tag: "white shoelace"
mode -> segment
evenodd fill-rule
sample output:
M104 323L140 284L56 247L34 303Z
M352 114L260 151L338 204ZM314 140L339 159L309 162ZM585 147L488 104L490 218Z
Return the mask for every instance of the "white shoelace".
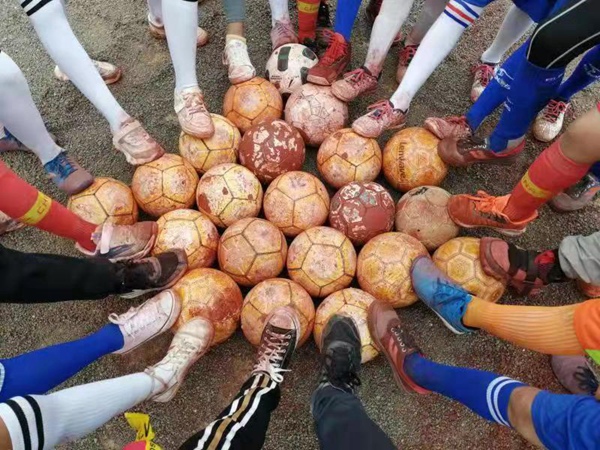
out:
M287 349L284 345L291 338L289 335L283 336L267 331L268 335L268 340L266 348L260 355L259 353L258 361L254 368L253 372L267 372L275 382L280 383L283 381L283 373L289 371L289 369L282 369L280 365Z
M146 306L146 308L153 308L145 314L138 314L144 305L132 308L126 312L120 315L113 313L109 315L109 321L114 324L121 326L124 332L130 337L135 337L135 335L139 333L149 326L156 322L156 319L163 316L159 308L159 302L150 306Z

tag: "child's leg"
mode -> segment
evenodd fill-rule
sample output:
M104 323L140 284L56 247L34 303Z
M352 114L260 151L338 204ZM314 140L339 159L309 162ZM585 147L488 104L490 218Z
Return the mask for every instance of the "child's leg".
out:
M515 44L529 29L534 23L528 14L513 4L509 9L493 42L484 52L481 57L482 63L494 64L498 64L501 60L503 56L511 46Z
M569 102L571 97L591 84L600 79L600 45L598 45L586 53L573 72L568 78L560 87L557 94L557 99L565 102Z

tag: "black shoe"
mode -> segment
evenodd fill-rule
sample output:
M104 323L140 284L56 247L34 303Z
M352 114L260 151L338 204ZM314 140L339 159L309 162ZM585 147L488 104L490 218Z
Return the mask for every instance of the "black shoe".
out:
M317 28L332 28L332 24L330 12L329 3L321 1L319 7L317 19Z

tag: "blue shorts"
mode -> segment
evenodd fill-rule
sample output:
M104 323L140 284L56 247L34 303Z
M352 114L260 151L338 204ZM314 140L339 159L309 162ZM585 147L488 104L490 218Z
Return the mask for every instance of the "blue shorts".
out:
M556 394L545 391L541 391L534 399L532 407L532 419L537 436L545 447L551 450L595 450L600 448L600 402L592 396L561 394Z
M538 23L547 17L553 10L556 3L564 3L565 0L513 0L513 3L530 17L534 22ZM496 0L465 0L466 3L483 8Z

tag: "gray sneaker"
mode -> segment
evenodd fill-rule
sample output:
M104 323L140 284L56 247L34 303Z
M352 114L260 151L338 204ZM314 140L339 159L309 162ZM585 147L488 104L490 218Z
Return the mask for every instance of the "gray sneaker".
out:
M595 175L588 173L576 184L554 197L549 203L553 210L562 213L570 212L579 210L592 203L597 193L600 192L600 181Z
M599 386L599 380L590 367L585 356L552 356L551 361L552 370L560 383L563 387L573 394L586 395L594 395Z

